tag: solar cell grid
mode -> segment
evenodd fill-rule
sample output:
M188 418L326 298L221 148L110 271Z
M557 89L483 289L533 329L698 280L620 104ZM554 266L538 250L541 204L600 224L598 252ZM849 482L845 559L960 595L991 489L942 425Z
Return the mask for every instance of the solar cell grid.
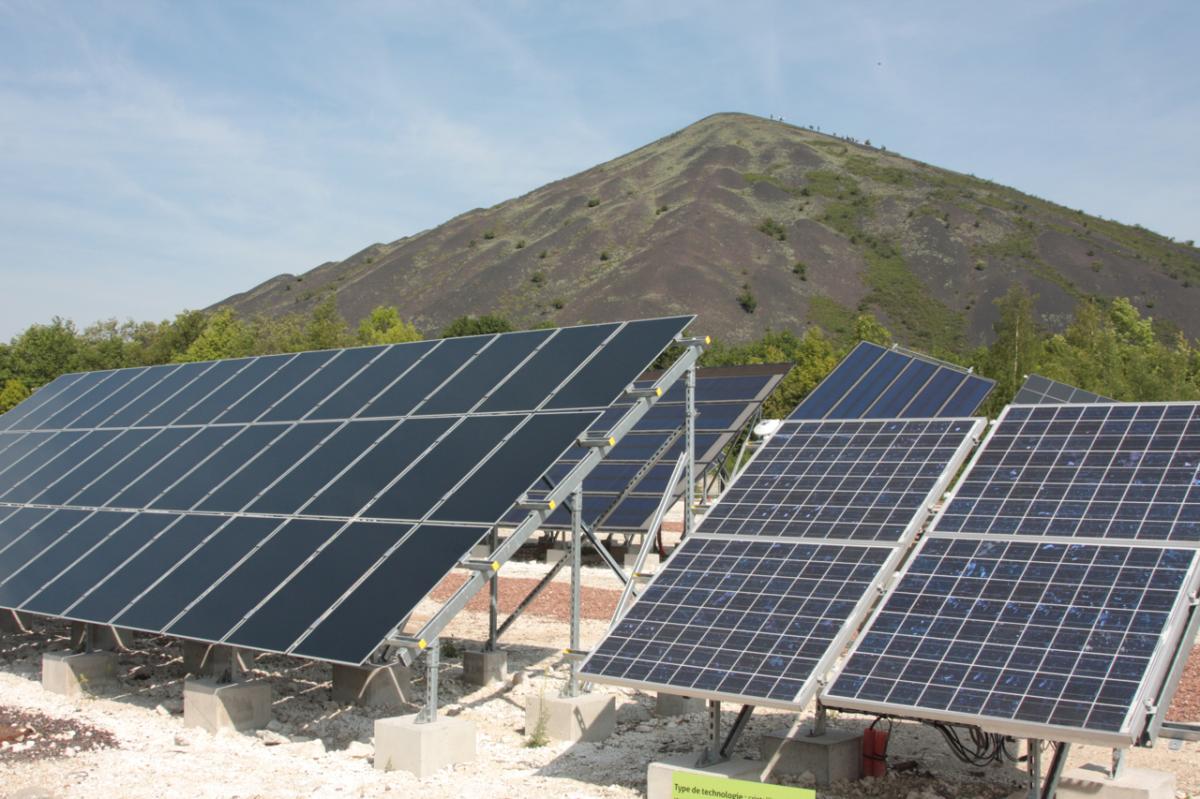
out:
M1139 734L1145 699L1153 697L1177 634L1173 623L1197 589L1196 550L1179 548L1006 540L956 539L937 534L926 538L868 625L824 699L834 706L878 712L911 712L915 707L921 716L975 724L1016 736L1128 744Z
M983 424L978 420L936 419L932 420L788 421L764 444L736 481L708 512L698 531L705 534L787 536L887 542L898 542L915 533L927 507L950 479L949 466L963 459Z
M697 696L740 701L751 695L765 704L789 707L823 670L822 665L838 653L834 643L851 634L846 621L864 611L869 588L897 553L893 548L808 543L729 540L693 537L685 541L626 615L594 651L582 667L583 673L617 684L669 686Z
M1200 544L1200 404L1142 405L1094 404L1081 406L1012 406L1005 412L935 525L939 532L952 532L1073 537Z

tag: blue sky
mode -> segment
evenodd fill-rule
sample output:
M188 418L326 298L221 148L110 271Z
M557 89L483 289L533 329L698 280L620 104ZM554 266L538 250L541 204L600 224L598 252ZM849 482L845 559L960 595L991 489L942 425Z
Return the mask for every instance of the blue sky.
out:
M85 324L103 318L159 319L214 302L281 272L297 272L436 225L465 210L490 205L621 154L717 111L745 111L866 139L909 156L1004 183L1058 202L1184 239L1200 239L1200 47L1200 2L810 3L536 3L69 3L0 1L0 339L59 314Z

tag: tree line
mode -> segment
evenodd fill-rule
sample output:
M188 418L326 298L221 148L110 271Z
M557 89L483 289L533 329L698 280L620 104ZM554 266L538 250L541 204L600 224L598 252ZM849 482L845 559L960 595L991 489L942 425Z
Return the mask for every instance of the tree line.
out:
M392 306L377 307L353 329L339 313L332 294L309 312L275 317L240 317L228 308L213 312L187 311L162 322L102 321L80 330L71 321L57 318L46 324L34 324L0 347L0 412L6 411L63 373L421 340L422 334ZM1027 374L1036 373L1121 401L1200 400L1200 347L1177 330L1160 329L1126 299L1082 301L1061 333L1049 331L1036 319L1033 296L1019 286L997 301L999 315L992 344L964 353L935 353L998 381L984 410L992 416L1012 398ZM792 361L795 365L763 409L767 417L782 418L825 377L856 342L866 340L888 347L893 335L872 314L861 314L847 335L833 337L812 325L802 332L770 331L756 341L735 346L716 340L700 359L703 367ZM439 333L443 337L512 331L516 327L502 315L460 316ZM662 366L677 355L670 349L659 359Z

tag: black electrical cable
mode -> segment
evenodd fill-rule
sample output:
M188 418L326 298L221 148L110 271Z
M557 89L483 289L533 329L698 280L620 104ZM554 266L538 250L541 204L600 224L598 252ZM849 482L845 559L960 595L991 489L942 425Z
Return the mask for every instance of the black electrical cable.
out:
M1020 759L1008 751L1006 736L987 733L976 727L945 724L941 722L927 722L940 732L954 755L962 761L975 766L984 766L1001 763L1007 760L1015 762ZM968 739L964 741L961 735L964 730Z

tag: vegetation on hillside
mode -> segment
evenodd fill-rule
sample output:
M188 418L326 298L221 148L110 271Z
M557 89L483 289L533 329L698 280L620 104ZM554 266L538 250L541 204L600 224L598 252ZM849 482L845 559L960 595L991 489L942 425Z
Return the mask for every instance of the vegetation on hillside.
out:
M186 311L169 321L144 323L105 321L79 331L71 321L56 318L47 324L35 324L0 347L0 412L7 410L62 373L420 340L420 334L391 307L379 306L352 332L330 296L310 313L273 318L241 318L228 308L210 313ZM1082 301L1063 332L1050 333L1037 321L1033 297L1017 285L997 302L999 314L993 343L958 360L998 383L985 409L991 416L1010 401L1028 373L1036 373L1123 401L1200 400L1200 346L1168 326L1157 326L1126 299ZM868 340L888 347L893 334L870 313L848 318L833 335L814 324L802 331L774 330L748 344L728 344L717 339L701 358L701 366L791 362L796 365L766 404L766 416L782 418L820 382L857 341ZM504 332L518 328L501 314L457 318L442 331L444 337ZM678 355L672 347L657 362L661 367Z

